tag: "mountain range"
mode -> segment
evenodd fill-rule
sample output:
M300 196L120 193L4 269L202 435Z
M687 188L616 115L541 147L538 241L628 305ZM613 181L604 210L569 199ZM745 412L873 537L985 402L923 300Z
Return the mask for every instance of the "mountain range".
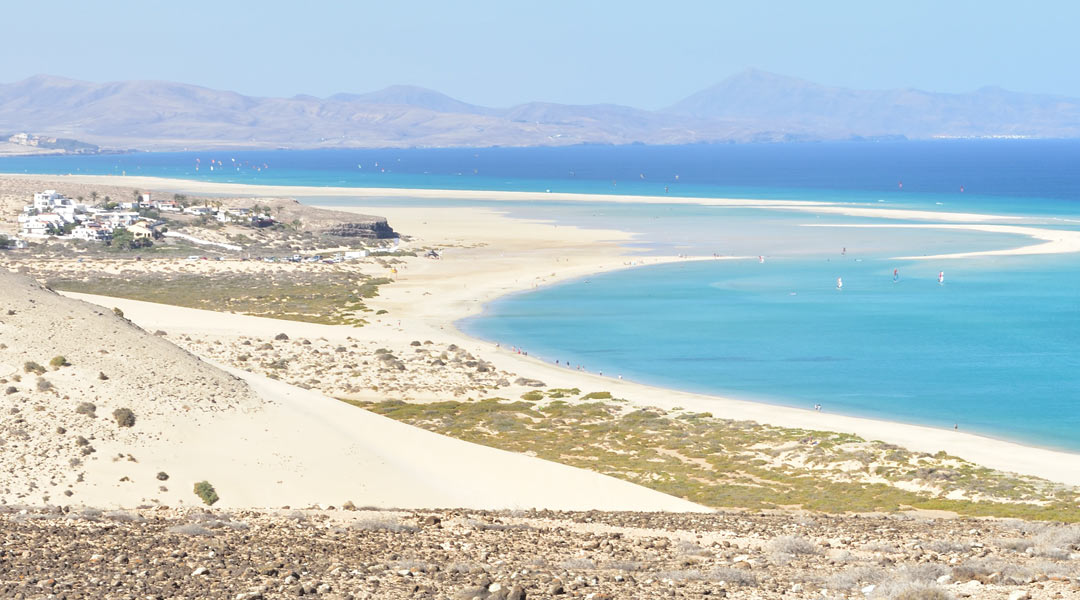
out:
M286 98L256 97L180 83L152 81L94 83L43 75L0 86L0 135L22 133L78 140L108 148L168 150L220 147L245 148L517 146L581 144L675 144L709 142L806 141L871 138L1000 137L1080 138L1080 99L1049 95L1019 93L991 87L957 95L909 89L861 90L833 87L753 69L732 76L659 111L612 104L579 105L533 102L506 108L484 107L463 102L436 91L412 86L395 86L364 94L341 93L324 98L302 95Z

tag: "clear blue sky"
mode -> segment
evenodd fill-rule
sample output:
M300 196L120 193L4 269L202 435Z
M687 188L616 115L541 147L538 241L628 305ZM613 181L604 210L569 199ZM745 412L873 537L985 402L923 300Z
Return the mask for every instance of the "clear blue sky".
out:
M469 102L501 107L532 100L572 103L610 102L657 109L750 66L832 85L863 88L914 87L934 91L961 92L992 84L1019 91L1080 95L1075 62L1080 55L1080 2L920 1L775 1L535 1L327 2L320 0L197 2L193 1L65 1L4 3L5 57L0 62L0 83L44 73L94 81L137 79L172 80L264 96L372 91L398 82L430 87Z

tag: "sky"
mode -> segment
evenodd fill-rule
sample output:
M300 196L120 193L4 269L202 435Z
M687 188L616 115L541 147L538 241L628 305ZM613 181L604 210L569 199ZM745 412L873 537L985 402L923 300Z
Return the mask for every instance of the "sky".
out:
M363 93L399 83L429 87L470 103L503 107L533 100L576 104L615 103L650 109L661 108L750 67L831 85L866 89L913 88L944 92L967 92L990 84L1017 91L1080 96L1074 61L1080 54L1080 3L1071 1L778 1L519 1L341 2L280 0L214 2L61 0L4 3L5 49L0 65L0 83L9 83L40 73L98 82L137 79L178 81L259 96L328 95L340 92Z

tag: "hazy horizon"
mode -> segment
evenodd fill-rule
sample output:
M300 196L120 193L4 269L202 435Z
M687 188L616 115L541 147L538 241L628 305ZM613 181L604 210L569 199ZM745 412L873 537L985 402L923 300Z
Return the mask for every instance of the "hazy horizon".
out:
M893 7L846 2L823 5L783 2L749 6L690 2L659 9L650 4L601 2L584 5L561 2L524 6L487 1L470 4L468 9L433 3L386 6L341 6L326 2L305 3L301 9L285 2L233 3L205 9L122 0L103 7L75 2L8 6L9 42L17 59L0 63L0 81L11 83L40 73L95 82L134 80L176 81L263 97L372 92L395 84L431 88L468 103L501 108L532 101L578 104L614 103L648 109L659 109L751 67L830 86L875 90L913 88L932 92L961 93L992 85L1019 92L1080 97L1080 79L1061 77L1063 57L1080 55L1080 42L1069 30L1080 15L1080 6L1062 2L1039 2L1020 11L1004 2L911 3Z

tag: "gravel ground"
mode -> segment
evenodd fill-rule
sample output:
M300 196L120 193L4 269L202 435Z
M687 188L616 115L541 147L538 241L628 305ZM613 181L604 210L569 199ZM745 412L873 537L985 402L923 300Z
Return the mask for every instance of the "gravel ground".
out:
M709 514L505 512L446 510L419 512L359 510L349 506L302 510L216 512L164 508L109 513L93 509L0 507L0 598L286 598L290 597L494 599L547 598L887 598L892 599L981 598L1080 598L1080 528L1016 521L914 518L909 516L828 516L790 513L713 513Z

